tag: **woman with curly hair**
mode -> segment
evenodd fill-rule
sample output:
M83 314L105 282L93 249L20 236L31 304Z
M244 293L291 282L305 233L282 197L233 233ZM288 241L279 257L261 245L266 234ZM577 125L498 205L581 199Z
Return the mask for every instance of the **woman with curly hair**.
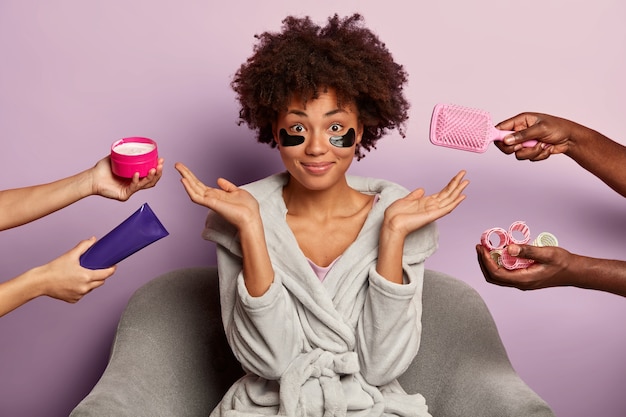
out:
M464 198L463 191L468 183L462 170L438 193L426 197L422 188L411 192L388 181L346 175L353 158L361 159L388 130L398 129L402 135L409 105L402 92L408 76L375 34L363 26L360 14L344 18L332 16L323 28L314 24L310 18L286 17L281 32L260 34L252 55L238 70L231 84L241 104L240 121L258 132L258 141L277 148L287 171L239 187L220 177L217 189L204 185L181 163L175 164L191 200L210 209L203 237L217 244L222 317L229 344L246 373L227 393L211 416L287 415L292 416L429 416L424 397L405 393L396 379L409 367L420 345L424 260L437 249L435 220L451 212Z

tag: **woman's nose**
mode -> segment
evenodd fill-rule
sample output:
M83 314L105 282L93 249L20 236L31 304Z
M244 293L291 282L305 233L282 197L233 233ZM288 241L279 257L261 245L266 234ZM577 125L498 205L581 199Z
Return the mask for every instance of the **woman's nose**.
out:
M329 139L325 132L316 132L311 134L309 140L305 142L306 150L305 150L308 155L320 155L325 153L328 151Z

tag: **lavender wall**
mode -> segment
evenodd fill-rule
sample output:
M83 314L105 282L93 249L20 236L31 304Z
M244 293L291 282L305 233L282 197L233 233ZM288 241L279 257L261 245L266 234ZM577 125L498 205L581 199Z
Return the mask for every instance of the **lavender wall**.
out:
M407 92L413 107L406 140L395 134L382 141L378 149L353 166L352 173L392 179L410 188L421 186L434 193L461 167L472 181L466 202L452 215L440 220L440 248L426 266L457 276L477 289L491 309L517 372L562 416L624 416L626 371L625 299L610 294L566 288L527 292L493 286L484 281L475 260L474 246L483 230L525 219L534 234L551 230L568 250L592 256L624 259L625 201L564 156L539 163L519 162L492 148L482 155L433 147L427 139L431 109L436 102L451 102L490 110L495 122L525 110L548 112L585 123L624 143L624 109L626 61L626 6L620 1L529 0L522 3L492 0L429 2L383 1L222 1L86 0L1 0L0 5L0 87L1 189L50 181L83 170L105 155L114 139L136 135L157 139L166 167L160 185L123 203L92 197L29 225L0 233L1 278L6 279L51 260L91 235L101 236L147 201L172 234L121 263L115 276L76 305L40 298L0 319L0 416L64 416L89 392L105 367L109 345L121 312L133 291L158 274L179 267L214 264L214 247L199 237L205 210L190 203L173 168L174 161L184 161L209 185L220 175L242 184L282 169L275 151L255 143L251 131L236 125L237 107L228 83L239 64L250 54L254 34L266 29L279 29L281 19L289 13L308 14L320 21L333 13L361 12L411 74Z

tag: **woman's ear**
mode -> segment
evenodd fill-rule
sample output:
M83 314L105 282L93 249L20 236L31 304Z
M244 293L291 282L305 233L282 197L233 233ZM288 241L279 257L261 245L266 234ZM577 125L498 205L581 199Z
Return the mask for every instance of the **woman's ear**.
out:
M277 148L278 147L280 146L280 142L278 137L277 124L273 122L271 127L274 144Z

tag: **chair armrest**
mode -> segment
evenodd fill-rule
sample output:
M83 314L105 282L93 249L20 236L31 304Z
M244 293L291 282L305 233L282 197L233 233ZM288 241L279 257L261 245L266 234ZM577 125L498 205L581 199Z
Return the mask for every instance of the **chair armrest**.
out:
M426 269L423 295L422 340L419 352L410 368L399 380L407 392L423 394L431 414L440 417L474 416L489 417L550 417L555 416L549 407L517 374L511 364L492 316L479 294L465 282L438 272Z
M187 416L208 415L234 381L243 373L239 364L234 358L226 341L219 312L219 297L217 273L216 268L188 268L170 272L156 278L137 290L129 302L121 318L114 341L109 362L101 378L91 392L71 413L71 417L127 417Z

